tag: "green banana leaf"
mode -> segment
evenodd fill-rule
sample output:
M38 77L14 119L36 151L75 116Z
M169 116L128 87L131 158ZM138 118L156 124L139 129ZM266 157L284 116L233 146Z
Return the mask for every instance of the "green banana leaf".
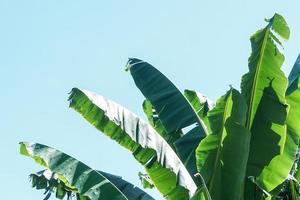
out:
M208 120L207 115L208 111L212 109L215 105L212 101L202 94L198 92L191 90L185 90L184 93L185 96L193 107L194 109L197 113L200 118L204 123L207 129L207 133L211 133L210 125Z
M243 190L242 186L244 182L245 178L248 154L249 153L250 131L245 128L247 105L242 95L236 89L230 89L227 93L218 100L216 105L212 110L208 112L208 119L211 125L212 132L204 139L200 143L196 151L197 165L198 170L205 180L208 186L208 189L213 200L239 200L242 194Z
M143 108L145 113L147 116L149 122L155 129L169 144L176 152L179 156L183 162L190 174L192 175L196 174L196 170L195 165L196 165L195 156L195 150L199 143L199 139L205 138L203 137L205 136L199 137L197 130L199 129L195 128L187 134L182 137L182 131L178 129L175 133L169 134L167 133L157 115L156 111L149 100L145 100L143 104ZM188 146L189 148L186 147Z
M293 92L294 91L298 88L297 85L292 86L294 85L293 84L298 78L299 80L300 74L300 54L299 54L293 67L290 73L288 78L289 82L289 88L288 86L287 92L288 94Z
M132 152L138 162L145 166L146 171L156 187L167 199L187 199L193 195L196 190L196 186L193 180L183 164L169 145L153 128L128 110L114 102L94 93L85 90L81 90L77 88L73 88L69 99L70 101L70 107L80 113L85 119L102 132L109 137L114 140L127 149Z
M79 196L85 197L91 200L105 199L128 200L137 200L142 198L149 199L154 199L139 190L137 190L138 193L133 192L129 192L129 188L133 188L129 186L128 190L124 190L126 188L118 189L118 187L124 186L124 182L122 182L111 176L107 173L103 174L99 171L94 170L89 167L83 163L60 151L42 144L35 143L21 142L20 145L20 153L25 156L33 158L36 162L57 175L59 179L63 182L63 185L67 187L69 192L70 191L81 194ZM61 196L64 194L61 192Z
M147 99L149 100L155 109L158 116L167 133L175 137L172 141L176 140L174 144L177 153L191 175L193 178L196 171L195 150L199 143L207 134L205 126L189 102L170 80L154 67L146 62L138 59L133 58L128 61L126 70L129 70L133 78L136 85ZM177 132L182 130L184 133L188 126L189 131L182 137L177 140Z
M165 128L168 133L172 133L190 125L196 123L202 124L192 107L186 99L182 94L175 86L172 82L154 67L146 62L138 59L133 58L128 61L126 69L129 70L137 86L141 91L146 98L150 101L157 112L159 117ZM200 129L204 127L199 126Z
M43 170L43 171L31 174L30 173L30 177L32 182L32 187L39 190L44 188L46 197L45 199L50 197L51 193L55 192L55 197L62 200L66 196L71 199L70 196L75 196L77 200L83 200L88 199L79 193L74 193L72 188L70 188L63 183L56 174L48 170ZM122 177L118 176L98 170L96 171L107 179L125 195L127 199L138 200L155 200L152 197L134 185L122 179Z
M286 22L281 15L275 14L271 19L267 20L268 24L265 28L256 32L251 38L252 53L249 59L249 72L242 77L241 87L242 95L245 97L248 107L246 126L251 132L251 139L249 156L247 168L247 177L254 177L254 182L263 190L270 192L287 178L292 167L291 157L293 156L285 142L287 134L285 123L288 111L285 96L287 85L287 80L284 74L280 69L284 61L284 57L279 48L282 45L279 39L288 40L290 31ZM249 180L246 185L246 190L252 188L249 194L253 194L253 187ZM281 37L280 39L276 35Z
M290 107L287 119L287 125L288 135L287 139L289 140L290 146L289 144L290 149L295 155L299 146L300 130L300 122L299 118L300 114L300 64L300 55L299 55L295 63L289 76L289 86L287 90L286 97L288 103ZM298 159L297 170L293 172L292 173L293 176L296 171L295 177L299 182L300 180L300 163Z

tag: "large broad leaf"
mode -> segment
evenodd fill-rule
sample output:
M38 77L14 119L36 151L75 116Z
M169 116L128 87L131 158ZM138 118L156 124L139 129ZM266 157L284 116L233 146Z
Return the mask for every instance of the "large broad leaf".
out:
M300 130L300 119L299 121L300 113L300 61L300 54L297 59L289 76L289 86L287 90L286 97L288 103L290 107L287 119L287 127L288 133L287 142L289 142L290 151L295 153L296 154L298 146L299 146ZM297 168L295 176L298 181L300 181L300 161L298 160ZM293 170L292 175L294 175L295 171L294 172Z
M186 199L194 194L196 190L196 186L193 180L183 164L169 145L150 125L146 123L131 112L118 104L94 93L84 90L73 88L70 97L70 106L81 114L88 121L98 129L127 149L131 151L137 160L144 165L149 176L159 191L168 199L177 199L179 198Z
M201 123L195 112L192 107L179 90L175 86L171 81L155 68L147 62L137 59L129 59L127 66L127 70L129 70L137 86L148 100L150 101L156 110L167 132L171 133L175 131L191 125L192 124L197 123L201 124Z
M198 128L196 127L192 129L189 133L183 136L182 135L182 130L178 130L173 133L169 134L164 128L158 116L156 111L149 100L145 100L143 104L143 108L145 113L146 113L148 120L150 123L155 129L169 144L176 152L179 156L183 162L190 174L193 175L196 173L196 169L195 150L198 145L200 141L200 139L204 138L204 134L203 136L199 135Z
M209 192L214 200L222 200L226 199L231 200L240 199L243 190L242 186L244 182L246 170L248 154L249 153L250 131L245 128L247 105L242 95L236 89L232 89L218 100L216 105L212 110L208 112L208 117L211 127L212 132L204 139L200 143L196 152L198 170L203 176L208 185Z
M287 115L287 107L285 99L285 93L287 85L287 80L284 74L280 69L284 61L284 57L278 48L281 44L280 39L288 40L290 32L288 27L283 17L276 14L269 20L267 20L268 24L265 28L256 32L251 38L252 53L249 59L249 72L243 76L241 84L242 95L246 98L248 108L246 126L251 132L251 137L250 150L247 169L247 177L256 177L254 181L264 190L270 191L280 184L287 178L292 166L291 157L293 156L285 145L287 132L285 123ZM247 187L251 185L248 181ZM253 191L248 193L254 193Z
M185 96L193 107L195 111L196 111L198 115L204 123L207 129L207 132L210 133L211 131L209 122L207 116L208 111L212 109L215 105L212 101L202 94L198 92L191 90L185 90L184 93Z
M80 196L85 197L91 200L109 199L124 200L154 199L139 190L136 191L141 195L137 195L133 192L128 192L119 186L124 186L124 182L117 181L117 180L108 174L103 174L99 171L94 170L89 167L83 163L60 151L42 144L34 143L20 142L20 154L33 158L36 162L52 172L58 176L58 177L63 183L64 188L80 194Z
M188 131L183 130L184 133L187 132L183 137L179 139L174 143L176 150L176 152L192 176L196 173L195 154L195 150L202 138L203 138L207 135L205 125L198 116L196 112L181 92L177 89L173 83L158 70L148 63L138 59L129 59L127 66L127 71L129 69L136 85L147 99L149 100L155 109L160 120L168 134L172 135L178 131L183 129L189 127ZM177 138L177 135L173 136Z
M68 187L64 182L59 179L59 176L49 170L43 170L43 171L31 174L30 173L30 177L32 182L32 186L37 189L44 189L45 191L46 198L51 196L51 193L55 193L56 198L60 199L64 199L65 196L72 197L70 196L76 197L77 200L85 200L86 198L79 193L74 192L73 193L74 189ZM127 199L138 200L155 200L152 197L139 188L132 184L122 179L122 177L118 176L112 174L97 170L97 172L106 178L125 195Z

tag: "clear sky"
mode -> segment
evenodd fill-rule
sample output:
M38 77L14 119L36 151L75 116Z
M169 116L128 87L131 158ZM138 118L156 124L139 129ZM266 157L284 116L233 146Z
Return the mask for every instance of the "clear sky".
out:
M1 140L0 183L1 199L42 199L42 192L31 189L28 179L28 174L42 169L30 159L21 157L18 152L18 141L39 142L59 149L86 163L93 168L117 174L139 186L138 171L143 171L128 152L93 128L78 114L68 108L67 96L72 87L78 87L94 91L120 103L143 117L141 106L143 98L130 77L124 70L128 57L135 57L149 61L171 79L182 90L186 88L198 90L215 100L227 90L230 84L239 89L240 76L247 71L247 62L250 52L249 36L259 28L265 26L264 18L271 17L276 11L285 17L291 28L291 39L285 46L286 61L284 69L288 73L300 50L300 4L298 0L235 0L207 1L199 0L189 1L165 0L161 1L155 0L148 1L134 0L71 1L63 0L0 0L0 81L1 97L0 128ZM153 197L161 199L158 193L151 189Z

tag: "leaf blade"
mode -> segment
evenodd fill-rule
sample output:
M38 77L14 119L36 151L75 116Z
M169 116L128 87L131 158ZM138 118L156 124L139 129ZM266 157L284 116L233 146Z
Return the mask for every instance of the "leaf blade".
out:
M212 199L240 199L242 193L242 189L241 185L243 185L246 171L248 152L249 151L250 133L245 127L247 106L242 96L237 90L232 89L218 100L216 105L212 110L208 112L208 118L211 125L212 133L201 141L196 151L198 171L202 174L209 187L209 191L212 195Z
M127 200L126 196L121 192L111 183L103 176L99 173L97 171L93 170L83 163L60 151L42 144L35 143L21 142L20 144L21 154L32 158L39 164L50 170L58 175L63 182L70 188L78 191L82 196L87 197L92 200L107 198L112 198L120 200Z
M269 23L265 28L256 32L251 38L252 53L249 59L249 72L242 77L241 89L243 95L246 99L248 107L248 114L246 126L251 132L251 137L250 150L247 171L247 177L256 177L255 180L259 187L269 192L274 189L286 179L292 166L291 161L286 158L292 156L285 144L287 132L285 122L288 111L285 98L285 93L287 86L287 80L284 74L280 69L284 61L284 57L278 48L280 44L276 34L287 41L289 37L289 29L283 17L276 13L271 19L267 20ZM245 187L253 187L249 181ZM281 166L281 169L275 166Z
M196 186L189 174L173 150L153 128L128 110L116 103L94 93L85 90L81 90L77 88L73 88L69 99L70 101L70 107L78 112L89 122L99 130L133 153L137 161L144 165L149 176L153 181L154 184L161 193L167 196L171 199L172 194L179 192L186 198L193 195L196 189ZM185 188L189 188L189 192L187 192ZM176 174L178 175L176 179Z
M300 107L299 103L300 95L300 55L299 55L289 75L289 86L287 90L286 95L287 103L288 103L290 107L287 119L287 127L288 135L290 142L290 151L294 152L295 156L297 153L297 151L299 147L300 129L300 125L298 119L300 115ZM300 162L296 160L297 164L297 166L296 171L292 171L291 174L292 175L299 181L300 181Z
M151 103L155 109L167 133L177 138L174 144L176 152L188 170L192 177L196 174L195 155L195 149L199 143L207 134L205 126L186 98L184 96L169 79L158 70L148 63L139 59L131 58L127 64L127 70L129 70L136 85L142 93ZM181 130L185 135L178 139L176 133ZM185 133L184 128L194 127Z

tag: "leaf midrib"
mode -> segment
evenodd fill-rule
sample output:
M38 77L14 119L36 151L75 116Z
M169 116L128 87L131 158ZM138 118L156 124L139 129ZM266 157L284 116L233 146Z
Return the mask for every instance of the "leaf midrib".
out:
M254 82L252 87L250 99L248 108L248 112L246 124L246 128L249 130L250 130L252 114L253 110L253 103L256 89L257 85L257 78L259 75L261 70L260 70L262 65L262 61L264 56L263 56L265 52L267 41L267 40L269 36L268 33L269 35L270 28L266 28L265 33L265 34L262 46L260 53L260 58L256 68L257 70L256 69L253 83Z

